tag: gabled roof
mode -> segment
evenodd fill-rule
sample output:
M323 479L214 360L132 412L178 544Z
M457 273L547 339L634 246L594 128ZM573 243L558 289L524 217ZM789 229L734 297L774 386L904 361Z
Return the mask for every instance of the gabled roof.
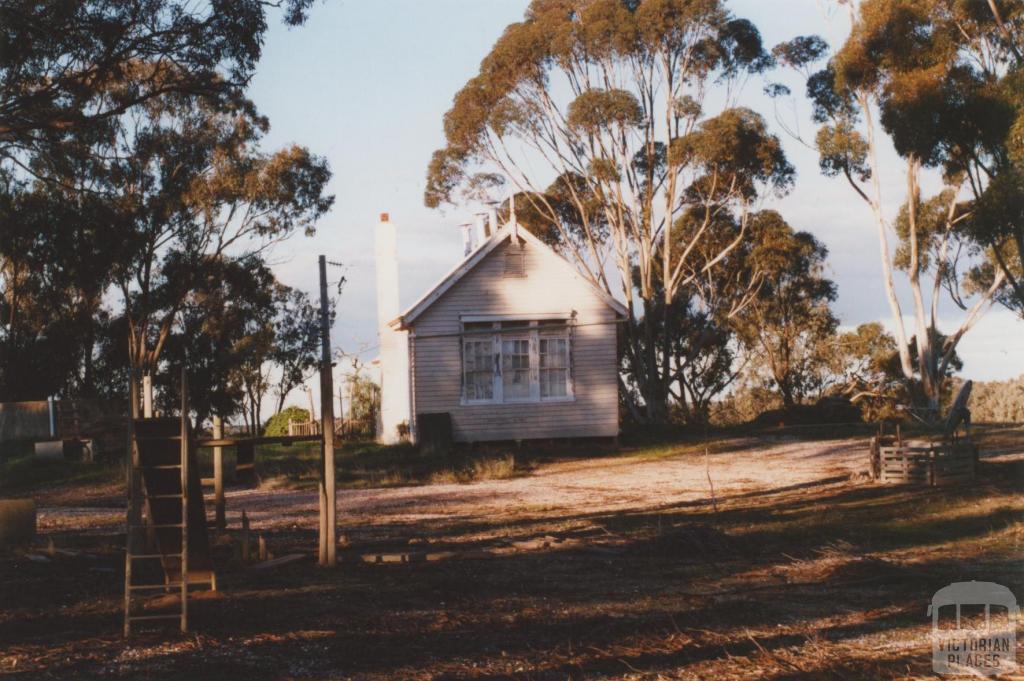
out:
M472 271L491 253L502 244L511 238L514 230L518 237L537 249L545 257L557 259L560 265L569 269L573 275L588 285L601 300L615 311L618 317L625 318L629 315L626 307L616 299L587 279L569 262L549 246L526 229L514 229L509 223L470 253L421 298L403 313L387 324L395 328L406 328L410 325L457 283Z

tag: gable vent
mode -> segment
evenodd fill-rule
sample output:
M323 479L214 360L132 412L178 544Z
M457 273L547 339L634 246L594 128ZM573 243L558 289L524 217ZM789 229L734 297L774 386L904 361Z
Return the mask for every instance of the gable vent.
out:
M525 259L525 251L522 246L517 242L513 241L505 251L504 264L504 278L522 278L526 276Z

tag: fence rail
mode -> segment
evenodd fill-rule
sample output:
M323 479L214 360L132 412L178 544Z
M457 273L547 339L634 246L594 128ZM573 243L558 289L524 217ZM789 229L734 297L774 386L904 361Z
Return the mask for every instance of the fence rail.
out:
M348 419L336 418L334 424L335 436L345 439L361 436L365 437L372 436L374 432L374 424L364 419ZM290 419L288 426L288 434L296 436L305 435L320 435L322 428L320 421L304 422Z
M288 436L298 436L317 435L321 434L321 424L317 421L304 422L293 420L289 420L288 427Z

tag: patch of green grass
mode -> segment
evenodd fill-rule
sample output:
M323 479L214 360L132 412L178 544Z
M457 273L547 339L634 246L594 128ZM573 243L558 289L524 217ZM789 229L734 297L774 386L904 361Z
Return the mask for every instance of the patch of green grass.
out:
M8 461L14 458L31 455L34 451L34 442L26 440L16 440L0 442L0 462Z
M335 451L337 485L342 488L385 487L507 478L517 474L516 459L512 453L505 451L459 449L448 455L421 453L409 444L383 445L372 442L347 442ZM297 443L290 446L276 445L257 448L257 472L264 484L277 486L306 487L315 485L319 477L320 447L318 443Z
M113 480L121 473L118 467L86 462L54 459L45 459L37 458L32 454L9 459L0 464L0 496L11 496L41 487L61 485L92 484Z
M703 455L706 449L711 454L728 451L735 448L737 440L730 438L715 438L705 441L701 440L677 442L670 442L662 444L650 444L633 448L627 448L623 453L633 458L644 460L656 460L681 456Z

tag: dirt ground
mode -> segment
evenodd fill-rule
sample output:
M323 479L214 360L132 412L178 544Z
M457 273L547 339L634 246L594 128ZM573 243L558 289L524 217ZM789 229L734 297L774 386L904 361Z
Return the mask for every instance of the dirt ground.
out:
M227 498L229 532L214 540L220 592L191 601L192 634L152 631L125 641L120 637L123 576L123 502L116 485L40 489L39 540L35 549L0 556L0 674L14 678L423 679L457 678L790 679L931 678L927 599L949 582L974 579L999 582L1024 595L1021 548L1024 513L1024 438L1020 429L996 433L986 445L977 482L941 489L885 487L867 482L864 438L809 442L790 437L738 437L706 454L691 447L629 447L618 455L545 464L509 480L338 491L341 566L322 570L308 560L266 572L241 564L238 525L243 509L274 554L311 553L316 541L316 496L308 490L231 490Z

